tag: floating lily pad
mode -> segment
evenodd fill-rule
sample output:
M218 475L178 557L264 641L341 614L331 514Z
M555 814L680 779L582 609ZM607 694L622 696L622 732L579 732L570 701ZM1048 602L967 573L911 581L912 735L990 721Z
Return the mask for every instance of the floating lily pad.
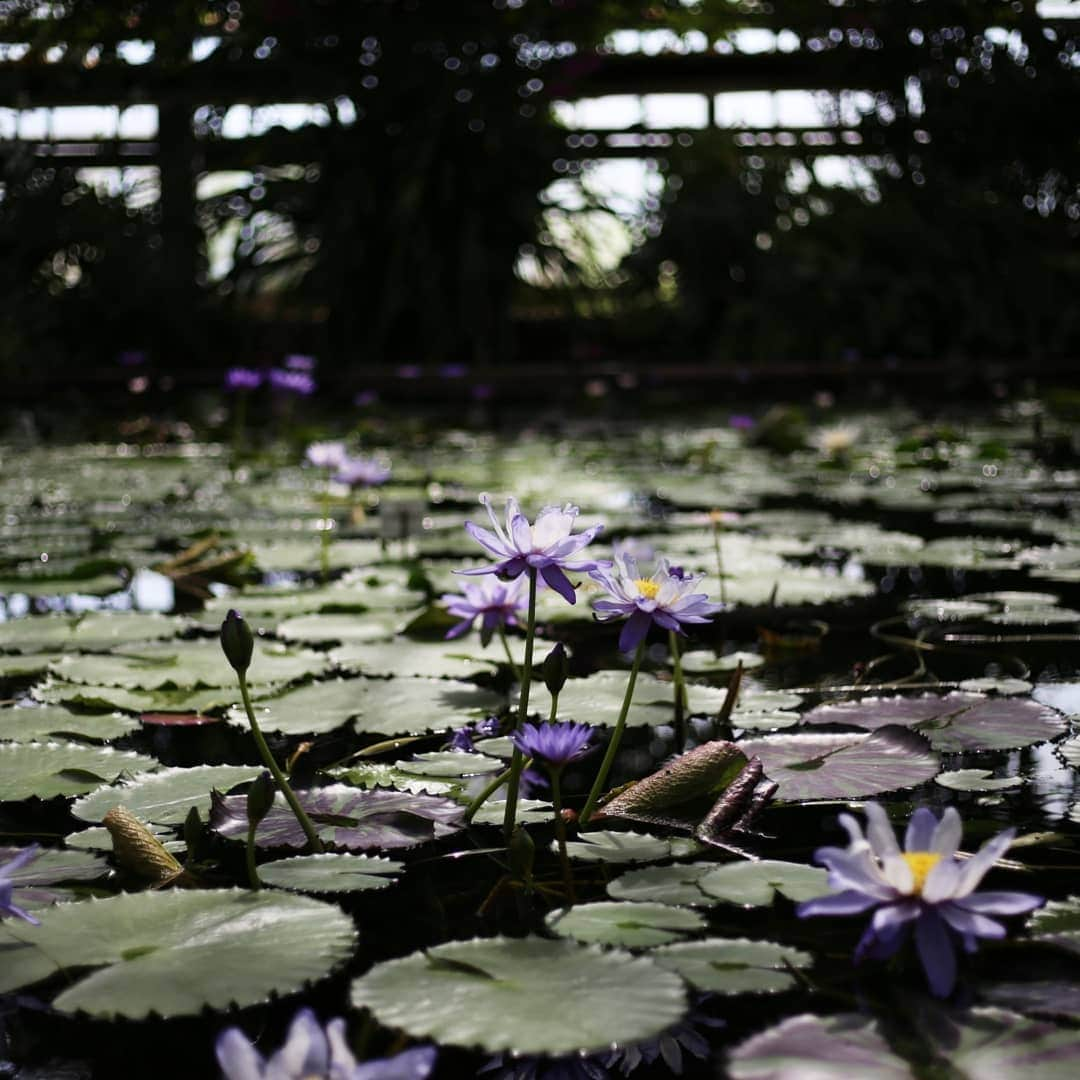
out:
M48 669L49 665L56 657L56 653L42 653L38 654L0 654L0 679L18 679L31 678L45 673Z
M683 980L648 960L619 951L604 951L563 940L496 938L448 943L377 965L352 985L352 1005L370 1010L382 1025L403 1030L414 1038L430 1038L440 1043L522 1054L565 1054L598 1050L650 1038L680 1019L686 1008Z
M113 781L123 773L134 773L150 769L157 765L156 760L134 753L124 753L108 748L61 742L0 744L0 802L21 800L36 796L43 799L59 796L77 795Z
M184 621L157 614L133 612L90 612L78 615L56 614L27 618L0 623L0 649L10 649L25 653L74 651L101 652L121 645L139 643L172 637L186 626Z
M599 901L552 912L545 918L546 925L553 933L585 943L632 948L645 948L682 940L705 928L706 920L701 914L686 909L658 903L640 903L609 901Z
M460 778L488 774L501 770L505 765L500 759L477 753L471 753L452 751L437 751L414 755L411 759L398 762L396 767L403 773L427 777L442 778Z
M200 640L128 646L122 655L117 653L88 656L66 656L52 664L53 674L66 681L93 684L113 685L132 689L153 690L161 688L195 689L203 687L233 687L237 677L226 659L217 640ZM256 643L253 658L247 676L250 686L261 686L270 683L283 683L320 673L328 667L330 661L324 654L260 641Z
M278 696L262 698L252 703L263 731L281 732L290 735L326 733L345 724L359 712L359 689L357 680L332 679L308 684L286 691ZM249 726L246 710L238 705L228 710L226 717L229 722L244 728Z
M682 668L688 673L725 672L732 671L741 663L745 671L762 666L766 659L758 653L738 651L717 657L712 651L698 651L686 652L681 658Z
M496 638L485 648L476 640L429 642L414 641L406 638L398 638L390 641L348 645L331 651L331 659L341 667L372 676L416 676L442 678L468 679L477 675L493 673L499 665L507 665L507 657L500 641ZM524 641L517 637L509 642L516 666L524 663ZM550 650L551 644L537 639L534 656L538 661Z
M576 840L567 842L567 852L571 858L588 862L623 863L659 861L673 856L672 840L634 832L621 832L597 830L581 833Z
M112 852L114 848L112 834L103 826L94 826L68 834L65 838L65 846L78 851L91 851ZM171 853L183 853L186 849L186 843L175 836L173 826L160 826L153 823L143 822L148 831Z
M990 770L972 769L963 769L941 773L935 778L935 782L949 789L960 791L988 791L1005 790L1022 786L1024 782L1021 777L1008 777L994 778Z
M153 1014L168 1017L199 1014L203 1009L250 1005L292 992L325 975L351 955L354 937L353 921L332 904L276 892L232 889L207 891L178 890L130 894L57 907L46 913L31 938L9 934L6 923L0 925L5 962L0 970L0 992L8 992L54 976L60 966L69 980L52 1004L61 1012L84 1012L96 1017L144 1018Z
M357 642L373 642L391 638L404 619L398 614L381 612L370 615L353 613L303 615L283 621L276 627L276 632L282 639L310 644L341 644Z
M978 693L993 692L1002 695L1010 696L1028 693L1033 689L1033 684L1023 679L1015 678L986 676L962 680L959 684L959 688L964 691Z
M291 857L264 864L258 868L259 877L264 884L296 892L321 894L365 891L382 889L393 883L404 868L403 863L384 858L360 854L323 853Z
M963 599L922 598L906 602L902 609L911 617L941 622L983 619L998 609L992 604Z
M777 797L786 801L857 798L917 785L933 778L939 769L938 759L925 739L909 730L894 725L881 728L869 735L779 735L740 741L738 745L748 757L756 756L761 759L766 776L779 784Z
M46 683L34 687L32 693L35 699L47 704L65 704L78 708L97 710L120 710L135 713L174 711L183 713L204 712L230 705L240 696L236 687L225 687L194 690L180 689L137 690L124 687L74 683L50 678Z
M1028 929L1035 940L1056 946L1076 954L1080 954L1080 896L1072 896L1062 901L1049 901L1042 909L1035 912L1028 921Z
M1065 720L1054 710L1029 699L988 697L972 693L954 692L943 696L928 694L912 697L869 697L856 701L822 705L805 714L804 721L809 724L844 724L874 730L886 725L910 726L928 737L934 749L943 752L960 752L995 749L1012 749L1056 738L1065 731Z
M1080 622L1080 611L1054 606L1011 607L989 617L989 621L996 624L1030 627L1066 625Z
M731 903L749 906L763 906L772 904L778 892L792 901L801 901L819 897L830 892L826 871L808 865L772 860L757 860L723 864L707 872L696 881L697 887L708 896Z
M1080 983L1061 980L1034 980L1030 981L1003 982L979 986L980 997L991 1004L1009 1009L1020 1013L1080 1020Z
M521 824L549 824L552 818L552 804L541 800L519 799L516 805L515 822ZM505 818L505 800L492 798L486 801L472 818L473 824L482 824L502 826Z
M656 902L674 905L711 906L717 902L716 898L705 894L699 886L701 879L716 868L716 863L701 862L660 867L650 867L629 871L607 885L608 895L615 899L643 902Z
M1007 1010L995 1008L973 1008L955 1017L934 1039L934 1048L959 1076L973 1080L1036 1077L1040 1080L1072 1080L1076 1073L1076 1064L1080 1057L1080 1032L1072 1028L1061 1028L1051 1023L1029 1019Z
M812 963L812 956L800 950L771 942L740 939L710 938L706 940L669 945L652 950L650 957L663 967L676 972L699 991L731 995L746 993L778 993L790 989L796 982L790 968L808 968Z
M420 734L426 731L463 726L470 721L502 707L504 699L501 695L466 683L443 679L406 678L384 679L361 679L354 680L358 694L356 729L365 733L391 736L402 734Z
M810 1076L818 1080L913 1080L915 1075L905 1061L894 1054L876 1022L858 1014L840 1014L828 1017L803 1014L793 1016L737 1045L729 1054L728 1075L734 1080L789 1080Z
M0 741L24 742L70 736L98 741L108 741L128 734L138 728L138 721L133 717L116 712L108 713L76 713L59 706L15 707L0 709Z
M142 821L162 825L177 825L182 823L193 806L205 817L210 807L212 789L225 791L238 784L251 780L261 772L262 766L237 766L223 765L186 768L170 768L133 777L131 781L112 787L101 787L75 802L71 813L85 821L100 822L108 811L116 806L123 806Z
M462 826L464 807L446 798L381 789L363 790L341 784L321 788L297 791L297 796L324 843L348 849L405 848L453 833ZM271 809L259 824L255 837L258 846L305 848L307 839L291 809L279 793ZM225 837L245 839L247 835L246 795L215 796L210 819L212 827Z
M21 907L32 910L48 906L73 898L70 891L56 887L61 883L94 881L111 873L108 863L104 859L85 851L43 849L31 862L13 871L5 871L4 878L12 884L14 901ZM0 866L14 858L23 849L0 847Z

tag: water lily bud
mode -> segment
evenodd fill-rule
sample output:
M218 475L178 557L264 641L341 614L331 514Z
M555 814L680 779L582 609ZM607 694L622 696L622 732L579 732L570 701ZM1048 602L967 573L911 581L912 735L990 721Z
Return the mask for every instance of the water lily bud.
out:
M543 662L542 667L543 678L548 691L553 695L560 693L568 677L569 668L566 650L561 642L556 644Z
M253 827L257 826L269 811L273 804L276 790L276 784L268 771L264 770L251 784L247 793L246 809L248 822Z
M222 624L220 634L222 649L231 666L241 675L245 673L251 662L254 640L251 630L237 610L231 608Z

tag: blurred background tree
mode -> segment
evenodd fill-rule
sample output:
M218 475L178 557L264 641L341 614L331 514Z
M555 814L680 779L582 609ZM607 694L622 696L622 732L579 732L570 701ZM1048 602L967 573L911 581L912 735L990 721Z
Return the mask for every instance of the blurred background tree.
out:
M1076 277L1080 192L1075 131L1080 27L1069 4L975 0L788 0L712 3L549 0L66 0L5 0L0 7L0 74L12 114L75 105L157 106L157 133L144 141L27 135L18 119L0 143L0 362L8 380L89 370L128 349L211 374L229 362L270 363L284 351L317 352L344 385L379 363L502 365L561 354L610 355L657 364L673 356L717 364L816 361L858 356L1056 361L1077 354ZM620 136L587 130L553 102L656 91L698 94L709 100L707 126L659 131L632 123ZM739 131L713 124L717 96L736 90L812 89L823 108L816 134L767 123ZM630 155L649 164L648 187L631 194L595 183L604 162ZM852 184L825 183L814 162L824 152L851 160ZM747 30L772 34L773 47L753 53L740 45ZM277 102L303 103L306 123L274 116ZM251 108L242 136L229 130L231 109ZM634 32L641 47L620 50L615 39ZM116 169L119 181L95 182L94 169Z

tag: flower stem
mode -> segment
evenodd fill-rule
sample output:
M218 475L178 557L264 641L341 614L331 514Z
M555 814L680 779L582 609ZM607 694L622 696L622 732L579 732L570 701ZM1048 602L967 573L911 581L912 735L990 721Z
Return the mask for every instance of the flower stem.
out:
M636 650L621 709L603 760L579 819L579 826L585 825L595 810L618 751L632 699L637 676L644 655L645 641L643 637Z
M520 680L518 717L514 730L520 730L528 714L528 705L532 671L536 616L537 569L529 566L529 592L527 626L524 661ZM516 811L521 772L523 767L523 756L520 750L515 747L512 758L507 786L506 804L504 818L504 833L508 844L512 834L516 819Z
M261 882L259 878L256 865L255 854L256 847L255 838L258 822L249 822L246 847L246 862L250 888L255 891L261 890Z
M687 737L687 731L686 714L688 707L686 686L682 666L678 637L675 631L669 631L669 648L672 659L673 668L674 700L674 724L678 749L681 753L685 748Z
M513 657L505 631L504 627L500 622L499 629L499 634L511 671L520 685L521 679L521 674Z
M470 823L482 805L504 784L509 780L512 770L508 768L493 779L482 790L468 805L465 812L464 819L466 824ZM529 758L524 761L523 768L527 768L532 765L533 759Z
M566 830L562 815L562 803L560 781L561 769L551 768L549 772L550 777L555 820L555 828L558 845L561 866L568 899L570 904L576 903L576 898L570 864L566 847Z
M555 691L552 696L551 706L549 716L549 723L553 724L556 723L558 707L559 693Z
M328 579L330 565L329 561L330 543L330 511L329 507L330 497L331 470L328 466L325 471L325 480L322 493L320 547L320 562L321 580L325 583Z
M315 829L269 749L258 723L252 706L245 673L238 672L239 684L243 702L255 742L264 763L270 772L297 819L307 838L311 849L315 853L323 853L324 846Z

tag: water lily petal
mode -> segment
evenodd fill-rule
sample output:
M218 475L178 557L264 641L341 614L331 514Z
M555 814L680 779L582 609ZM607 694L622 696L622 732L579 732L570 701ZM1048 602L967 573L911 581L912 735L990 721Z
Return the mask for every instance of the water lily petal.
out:
M938 820L932 811L924 807L916 809L909 820L905 835L904 850L908 852L926 852L931 850L931 845L935 830L938 825Z
M1045 903L1045 898L1037 895L1011 891L979 891L971 894L961 899L953 900L952 903L969 911L1002 916L1023 914L1036 909Z
M928 850L947 856L953 856L958 849L962 838L962 823L959 813L953 806L946 808L942 817L934 830Z
M953 990L956 978L956 958L954 948L943 921L933 908L924 908L915 926L915 938L917 950L932 993L939 998L947 997Z
M957 887L952 898L957 899L970 895L988 871L1008 849L1015 835L1015 829L1007 829L984 844L974 856L966 861L962 866Z

